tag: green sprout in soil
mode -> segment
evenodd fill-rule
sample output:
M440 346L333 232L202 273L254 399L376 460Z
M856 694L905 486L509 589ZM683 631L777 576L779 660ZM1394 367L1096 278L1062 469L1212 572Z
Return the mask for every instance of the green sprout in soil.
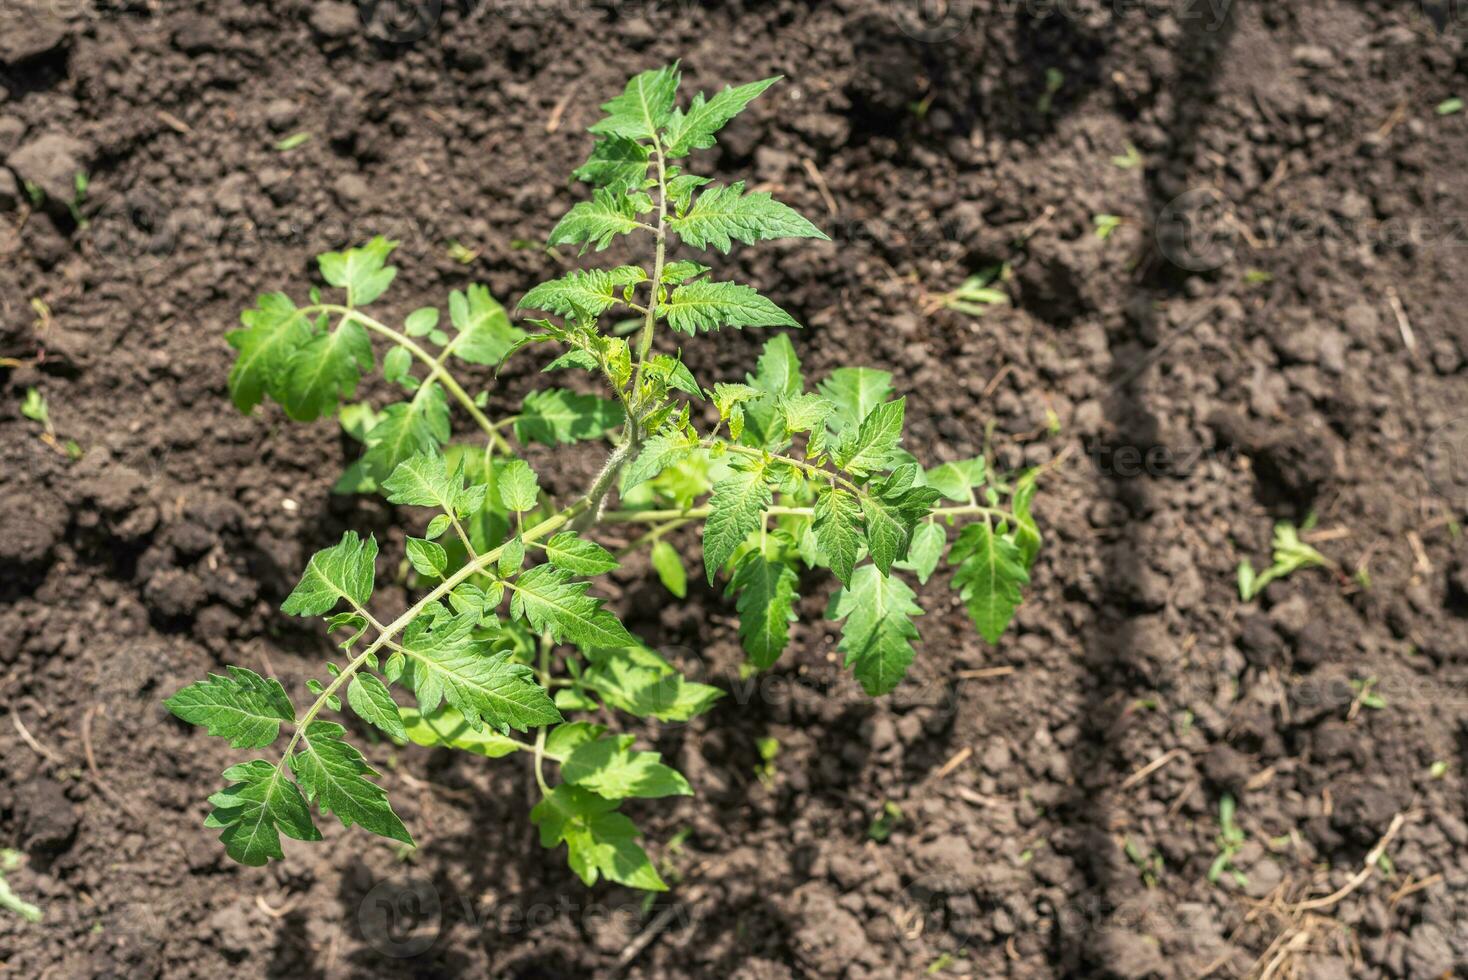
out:
M1145 852L1131 838L1125 838L1124 843L1124 852L1128 858L1138 870L1145 886L1150 889L1156 887L1163 870L1163 856L1154 849Z
M1272 582L1305 568L1316 567L1334 568L1335 564L1311 546L1301 541L1297 530L1291 522L1281 522L1276 524L1274 529L1272 565L1262 573L1257 573L1247 558L1240 562L1237 571L1238 588L1242 600L1246 602L1253 600Z
M781 745L778 739L773 737L762 737L756 740L756 748L761 761L755 770L758 778L766 787L773 786L777 773L776 761L781 749Z
M312 139L312 134L308 132L298 132L282 139L274 145L275 151L279 153L287 153L300 147Z
M1219 852L1211 864L1207 876L1209 883L1217 883L1225 871L1229 872L1236 884L1243 888L1247 883L1247 876L1231 863L1245 844L1245 834L1235 821L1235 801L1232 795L1225 793L1220 800L1219 809L1220 831L1215 840Z
M954 585L982 637L996 644L1014 617L1042 540L1032 513L1034 474L1007 481L976 459L926 469L902 445L907 399L894 396L891 373L869 366L842 367L811 387L788 334L775 334L747 373L705 385L686 365L676 342L723 328L798 328L796 318L749 285L723 279L701 260L742 243L827 237L796 211L740 181L725 184L685 170L691 152L714 147L718 130L779 80L775 77L679 102L677 64L635 75L591 129L598 141L575 176L594 190L555 224L547 245L600 252L616 242L646 242L648 262L570 271L527 292L518 307L543 313L516 322L483 285L472 285L393 324L366 311L395 283L394 243L383 238L317 259L322 281L303 306L283 291L264 294L227 339L238 353L227 386L242 413L271 402L300 423L334 417L363 450L337 483L339 493L375 493L414 512L401 556L407 607L387 615L376 600L379 540L350 531L312 557L281 611L323 621L341 649L299 703L279 680L233 665L165 700L172 713L249 754L227 770L207 821L234 860L253 866L284 858L281 837L319 841L318 813L408 846L414 843L373 768L332 713L347 710L394 742L454 748L487 758L523 758L538 795L530 816L546 849L565 847L571 868L588 887L603 878L647 891L667 888L623 802L693 794L687 779L624 730L626 717L680 724L713 710L724 691L692 680L628 629L591 587L634 551L653 546L659 575L674 594L686 591L686 576L656 544L679 527L698 531L707 582L724 578L750 671L771 669L788 647L807 568L829 572L839 583L828 608L845 666L870 697L894 691L916 655L922 609L906 574L926 583L948 551ZM546 372L580 372L578 386L600 385L601 395L551 385L532 391L512 414L491 418L489 391L474 391L514 354L550 350ZM529 460L571 454L577 445L599 458L580 492L537 473ZM386 405L362 401L358 386L380 364L383 378L364 390L397 392ZM773 780L778 741L760 740L760 778ZM636 319L626 338L603 325ZM596 539L610 526L618 554Z
M993 305L1007 305L1010 301L1008 294L993 285L1005 278L1008 270L1006 266L996 266L985 269L966 279L955 290L934 296L927 302L927 311L945 308L976 317L983 317Z
M74 176L74 193L72 198L67 204L69 212L77 226L81 228L87 228L89 223L82 211L90 184L90 180L87 174L83 172L77 172Z
M1436 760L1431 765L1429 771L1429 778L1436 781L1445 778L1450 768L1450 763L1445 760Z
M873 840L879 843L887 842L897 825L903 821L904 817L902 810L896 803L889 800L884 802L881 812L873 818L868 829L868 836Z
M469 265L478 259L480 253L465 246L456 240L450 240L447 244L446 249L450 259L462 265Z
M1094 232L1097 237L1103 241L1108 238L1124 223L1125 219L1119 216L1110 214L1094 214L1093 218Z
M13 892L4 874L18 869L22 862L22 857L18 852L8 849L0 849L0 908L20 916L30 923L39 923L43 918L44 913L40 908L23 900Z
M1037 109L1041 116L1048 116L1052 111L1054 98L1059 92L1065 83L1065 74L1057 68L1051 67L1045 70L1045 89L1037 104Z
M1142 157L1136 146L1127 141L1124 154L1111 156L1110 163L1119 169L1127 170L1134 169L1144 162Z
M63 442L58 438L50 417L48 401L34 388L28 388L22 402L20 411L24 417L41 424L43 430L40 437L42 442L71 459L76 460L81 458L83 452L76 440L68 439Z
M1445 116L1456 114L1462 112L1464 108L1464 100L1457 97L1453 97L1440 102L1435 108L1436 115Z

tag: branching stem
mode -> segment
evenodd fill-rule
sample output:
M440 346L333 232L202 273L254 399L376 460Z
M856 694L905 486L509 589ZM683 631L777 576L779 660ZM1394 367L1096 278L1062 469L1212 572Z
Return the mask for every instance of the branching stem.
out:
M300 312L305 316L317 312L333 313L355 321L366 329L391 340L408 351L428 368L430 373L425 382L439 380L490 438L493 445L501 452L510 453L513 449L500 433L497 427L475 403L473 399L442 363L411 338L354 308L333 304L317 304L301 308Z

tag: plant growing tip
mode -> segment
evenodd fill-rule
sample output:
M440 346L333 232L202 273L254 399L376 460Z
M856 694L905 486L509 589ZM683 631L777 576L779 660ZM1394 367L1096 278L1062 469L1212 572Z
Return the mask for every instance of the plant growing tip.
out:
M571 869L589 886L602 878L655 892L668 886L643 848L623 801L692 794L688 780L635 738L604 726L619 714L681 724L712 710L724 692L690 679L639 640L591 590L592 582L644 547L662 584L680 600L689 590L686 562L665 536L702 521L703 572L709 581L726 576L750 670L772 668L789 645L804 567L828 570L841 583L829 606L847 668L873 697L894 690L917 654L919 601L904 572L925 583L942 561L952 525L963 522L950 556L954 585L984 638L995 643L1013 618L1041 542L1032 511L1036 477L995 478L981 458L926 469L902 445L906 406L885 370L846 366L810 386L788 333L775 333L748 374L707 385L687 368L675 341L722 329L800 327L797 318L750 285L719 277L706 254L775 239L827 239L815 225L769 194L687 172L689 153L714 146L719 129L779 80L774 77L678 102L677 64L634 75L591 130L596 142L575 175L592 189L553 226L548 244L598 252L623 238L646 236L652 254L643 264L571 270L526 292L516 307L531 314L517 323L484 286L472 285L394 325L367 311L395 283L394 242L384 238L318 258L321 281L303 305L282 291L262 295L226 339L238 353L227 383L236 407L248 414L269 401L300 422L333 416L363 449L336 486L431 512L409 535L401 569L418 598L391 619L374 602L379 544L353 532L311 557L283 612L326 621L342 652L298 702L280 682L237 666L178 691L164 703L175 715L256 756L226 770L206 822L236 861L256 866L284 856L283 839L320 840L314 810L410 847L413 839L366 758L330 714L346 710L394 742L453 748L489 758L524 755L541 795L530 815L546 848L565 846ZM484 379L517 353L545 346L556 353L544 370L586 372L606 390L603 396L544 386L499 419L467 378ZM531 443L555 447L610 443L596 476L570 503L557 503L522 454ZM593 537L603 524L636 524L647 530L615 553ZM378 369L397 399L378 406L355 400L361 380ZM954 301L987 305L1005 299L984 280L966 283ZM760 741L759 779L775 780L778 741ZM477 430L456 439L456 418Z

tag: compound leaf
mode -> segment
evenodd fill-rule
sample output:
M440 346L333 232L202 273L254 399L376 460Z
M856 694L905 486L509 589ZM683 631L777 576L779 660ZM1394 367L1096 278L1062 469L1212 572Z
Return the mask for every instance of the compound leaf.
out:
M575 575L600 575L620 567L615 556L601 545L581 537L574 532L567 531L557 534L545 544L546 559L553 565Z
M270 745L278 737L281 723L295 720L294 707L281 684L273 678L265 678L245 668L226 666L228 677L211 674L208 680L184 687L163 703L176 716L191 724L204 726L210 735L227 739L233 748L257 748Z
M316 803L323 813L334 813L346 828L358 824L374 834L412 845L413 839L392 809L383 788L365 777L378 775L356 748L343 740L345 728L333 723L314 720L307 728L299 743L299 748L290 758L290 764L307 799Z
M699 280L675 288L667 301L659 306L659 312L667 317L669 325L675 330L692 335L701 330L707 331L718 330L721 326L752 327L801 326L788 313L747 285L730 282L715 282Z
M612 613L604 608L602 600L586 595L590 583L572 580L571 573L550 565L539 565L527 571L515 582L511 608L512 614L524 618L535 631L550 631L558 642L568 640L584 647L619 647L633 645L636 641Z
M277 766L263 760L254 760L225 769L224 777L232 783L208 798L213 809L205 821L205 826L221 830L220 838L232 860L250 866L263 866L271 859L283 859L280 841L280 834L302 841L317 841L322 839L312 820L307 802L300 790Z
M615 811L617 804L578 786L564 784L558 786L531 810L531 819L539 828L542 847L553 848L563 842L567 844L569 865L589 888L601 877L632 887L652 891L663 891L667 889L645 851L635 840L641 834L629 818Z
M655 139L662 127L668 123L681 77L678 65L674 64L643 72L629 79L622 94L603 104L600 109L608 115L589 128L591 132L603 136L614 136L632 140Z
M352 678L347 691L347 701L357 715L389 735L400 740L407 737L399 708L386 687L376 675L360 670Z
M599 695L609 707L640 717L668 722L689 720L709 710L724 693L721 689L689 680L656 652L640 645L625 648L588 650L592 665L584 671L581 679L583 686Z
M858 367L837 369L824 381L818 385L818 391L837 407L829 425L838 434L846 428L858 426L876 407L886 401L892 392L890 372Z
M900 578L883 575L875 565L864 565L854 573L851 584L833 596L829 618L843 621L839 650L846 654L846 662L868 695L877 696L890 692L899 684L915 655L911 641L920 637L911 617L924 613L915 601L915 594Z
M543 389L527 394L515 424L516 437L522 443L538 442L551 446L598 438L625 420L625 413L619 403L591 395L583 395L563 389Z
M437 382L427 382L420 387L411 400L387 405L376 422L366 435L368 448L361 460L364 471L374 479L380 481L388 477L398 465L414 455L436 450L450 439L450 415L444 391Z
M282 611L290 615L305 616L325 615L343 599L356 606L365 606L372 593L375 576L375 561L378 551L375 538L371 536L362 541L354 531L346 531L340 543L313 555L299 583L281 606Z
M646 145L622 136L610 136L597 141L588 160L572 173L575 178L597 187L603 187L615 194L624 194L628 191L641 187L646 179L651 151Z
M662 763L658 753L632 750L635 736L624 735L598 738L581 742L571 751L562 764L561 773L566 782L590 791L605 799L616 800L627 798L659 798L678 795L692 795L692 790L685 778L674 769Z
M285 294L277 292L260 295L255 308L241 312L241 319L244 329L228 333L225 340L239 352L228 378L228 386L233 402L241 412L249 413L268 393L279 400L287 367L294 352L312 337L312 325Z
M957 567L953 580L981 636L990 643L997 643L1023 599L1021 587L1030 581L1019 547L1007 537L995 533L987 522L977 522L964 527L950 552L949 562Z
M616 236L628 234L639 227L638 209L632 198L614 193L605 187L595 191L592 200L576 203L553 229L548 239L548 245L580 244L583 253L594 245L597 251L604 250Z
M573 270L564 277L543 283L530 290L520 302L520 308L543 310L558 315L577 314L592 317L597 316L621 301L621 289L647 281L647 276L643 269L633 266L622 266L614 269Z
M340 252L330 252L318 256L318 263L322 276L330 285L347 290L347 306L356 307L370 304L384 293L396 275L396 267L386 265L386 260L399 243L378 235L364 246Z
M422 712L429 715L444 701L460 712L466 723L477 731L486 723L503 733L512 728L521 731L561 721L561 716L529 666L512 660L509 651L491 652L490 642L473 637L480 616L471 613L458 615L436 625L430 617L419 617L405 631L401 649L408 662L411 684Z
M794 608L797 601L798 575L790 565L783 561L768 558L760 549L751 549L737 563L727 593L738 594L737 609L740 615L740 634L743 647L757 668L766 669L777 661L789 640L789 624L796 619Z
M777 76L735 87L727 87L707 100L702 92L695 94L686 113L679 109L672 110L664 138L668 156L675 158L687 155L691 150L711 148L716 142L714 135L751 102L783 77Z
M750 245L763 240L785 238L813 238L829 241L827 236L792 208L774 200L768 192L744 193L744 181L728 185L716 185L702 192L685 215L668 219L668 224L687 244L699 248L714 247L725 253L730 251L734 239Z
M446 349L465 362L480 365L497 365L518 345L527 338L525 332L513 326L506 310L490 293L486 285L470 284L465 292L453 291L449 298L450 319L458 332Z
M850 585L852 574L859 556L862 542L860 525L861 506L857 498L846 490L828 487L820 490L814 508L813 529L821 551L837 578L845 585Z
M866 529L868 546L874 561L883 574L890 574L893 563L907 557L913 534L920 520L928 516L940 493L931 487L913 485L919 471L915 464L904 464L881 482L871 485L861 502Z
M844 437L834 453L835 462L844 469L865 472L881 470L888 466L901 438L905 407L905 397L878 405L864 418L856 431Z
M354 320L345 319L336 329L317 333L291 353L284 370L279 400L289 416L296 421L310 421L335 412L341 400L351 395L363 374L372 368L374 361L370 338L365 328Z
M772 493L765 481L764 465L757 465L747 469L737 470L729 477L715 484L709 501L710 513L705 528L703 547L707 578L710 582L748 535L759 528L765 509L771 505Z

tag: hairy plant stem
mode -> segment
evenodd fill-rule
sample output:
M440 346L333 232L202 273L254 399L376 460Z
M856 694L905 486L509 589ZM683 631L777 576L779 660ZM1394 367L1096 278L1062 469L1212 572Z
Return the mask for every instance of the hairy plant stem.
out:
M406 335L350 307L332 304L318 304L301 308L299 312L306 316L316 312L333 313L355 321L366 329L391 340L408 351L428 368L430 373L424 382L439 380L489 437L493 445L501 452L512 453L511 446L498 430L499 426L488 418L462 386L445 367L440 358L436 358Z
M647 358L651 350L655 328L659 293L661 289L667 249L667 198L666 163L660 139L654 136L653 145L657 168L658 196L658 221L654 231L656 238L655 261L650 294L643 327L639 336L637 352L637 365L632 385L634 398L639 392ZM638 435L640 441L640 424Z
M630 523L661 524L665 522L683 523L705 519L712 513L712 508L705 506L694 508L679 509L617 510L604 512L601 518L604 523ZM1014 515L1001 509L975 505L961 505L934 509L928 516L933 519L952 517L981 515L1004 519L1013 523L1017 521ZM771 506L764 512L766 517L793 516L814 516L814 507Z

